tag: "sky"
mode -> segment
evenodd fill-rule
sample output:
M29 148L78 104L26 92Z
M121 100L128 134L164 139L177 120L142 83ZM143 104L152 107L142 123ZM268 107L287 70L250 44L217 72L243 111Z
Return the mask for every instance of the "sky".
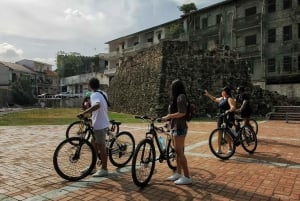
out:
M0 0L0 61L15 62L24 59L34 60L44 62L53 65L54 70L56 66L55 60L58 52L63 51L67 53L76 52L86 56L93 56L99 53L104 53L108 52L108 46L106 42L155 26L180 18L182 12L177 8L183 4L194 2L198 9L223 1L224 0L121 0L51 0L47 1L37 0Z

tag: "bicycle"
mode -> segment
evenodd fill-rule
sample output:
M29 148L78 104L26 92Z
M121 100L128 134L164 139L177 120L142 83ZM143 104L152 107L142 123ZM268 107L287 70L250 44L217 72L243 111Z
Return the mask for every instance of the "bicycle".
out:
M80 123L70 125L84 124L84 129L80 130L78 137L70 137L70 132L66 135L69 137L62 141L57 147L54 152L53 159L54 168L58 175L67 180L72 181L76 181L81 179L87 176L91 173L95 166L97 161L97 155L100 162L97 164L100 165L101 163L101 159L97 153L97 152L92 144L89 140L90 137L94 135L93 129L88 118L81 118ZM108 131L106 142L107 152L110 162L115 166L120 168L125 166L131 159L133 155L135 147L135 142L132 134L126 131L119 132L119 128L120 122L111 121L112 127L108 130L116 129L116 133ZM70 129L73 126L69 126ZM82 170L86 169L86 171Z
M249 125L255 133L257 136L258 130L258 124L256 120L252 118L250 118L249 121ZM237 115L235 115L235 119L241 121L243 121L243 118Z
M257 146L257 137L252 128L247 125L240 126L240 122L244 119L237 119L237 132L233 131L234 128L230 128L230 124L231 123L227 122L226 116L223 112L223 114L217 115L217 118L221 118L222 122L221 127L214 129L211 133L209 137L209 146L212 153L217 157L224 160L228 159L234 155L237 146L241 144L245 151L251 154L256 150Z
M161 163L166 159L168 166L171 170L176 170L176 155L174 147L171 139L171 135L166 131L165 131L163 127L158 127L154 125L154 121L161 122L161 118L153 118L146 116L135 116L135 118L149 121L149 130L147 131L144 139L140 141L135 150L132 160L132 169L131 167L133 183L138 186L142 188L146 186L151 179L154 172L156 160L157 160ZM158 134L157 132L163 133L167 136L165 140L167 145L165 149L160 145ZM158 148L159 157L156 159L156 155L155 142Z

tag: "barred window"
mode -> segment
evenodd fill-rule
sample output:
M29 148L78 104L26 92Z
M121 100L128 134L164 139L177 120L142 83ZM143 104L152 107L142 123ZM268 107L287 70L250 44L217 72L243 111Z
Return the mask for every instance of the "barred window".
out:
M268 14L269 13L271 13L276 11L276 0L268 0L267 5Z
M283 41L292 40L292 25L287 26L283 27Z
M268 65L267 63L268 67L268 72L275 72L276 68L275 69L276 65L275 66L276 62L275 58L271 58L269 59L268 60Z
M203 18L202 21L202 29L204 29L208 27L208 18Z
M283 59L283 71L286 72L291 72L292 68L292 57L290 56L284 56Z
M276 40L276 29L269 29L268 32L268 42L270 43L274 43Z
M283 0L283 9L287 9L292 7L292 0Z
M245 9L245 15L246 17L249 16L256 14L256 7L253 7Z
M217 25L221 24L222 15L221 14L217 14L219 15L216 15L216 23Z
M300 71L300 55L298 55L298 71Z

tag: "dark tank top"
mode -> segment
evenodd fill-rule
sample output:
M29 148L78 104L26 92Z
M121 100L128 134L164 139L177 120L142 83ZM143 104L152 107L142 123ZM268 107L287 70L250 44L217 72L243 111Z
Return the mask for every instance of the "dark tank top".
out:
M230 106L228 102L228 98L224 99L226 98L222 98L220 102L219 103L219 107L220 113L224 113L225 111L230 109Z

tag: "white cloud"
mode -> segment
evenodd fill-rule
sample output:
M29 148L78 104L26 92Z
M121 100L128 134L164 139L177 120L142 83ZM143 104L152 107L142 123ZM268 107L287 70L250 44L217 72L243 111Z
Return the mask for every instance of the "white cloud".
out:
M0 61L4 61L13 62L17 60L22 58L23 52L23 50L21 49L19 49L12 45L7 43L1 43L0 46Z
M107 51L107 46L105 42L154 26L179 18L181 14L177 7L191 1L185 0L150 0L146 1L136 0L55 0L48 1L33 0L1 0L1 7L0 18L0 44L14 44L11 48L1 53L0 59L10 57L15 58L23 57L27 59L38 58L51 58L55 58L58 51L75 52L88 56ZM194 1L198 8L204 4L211 4L221 1L213 0L196 0Z

